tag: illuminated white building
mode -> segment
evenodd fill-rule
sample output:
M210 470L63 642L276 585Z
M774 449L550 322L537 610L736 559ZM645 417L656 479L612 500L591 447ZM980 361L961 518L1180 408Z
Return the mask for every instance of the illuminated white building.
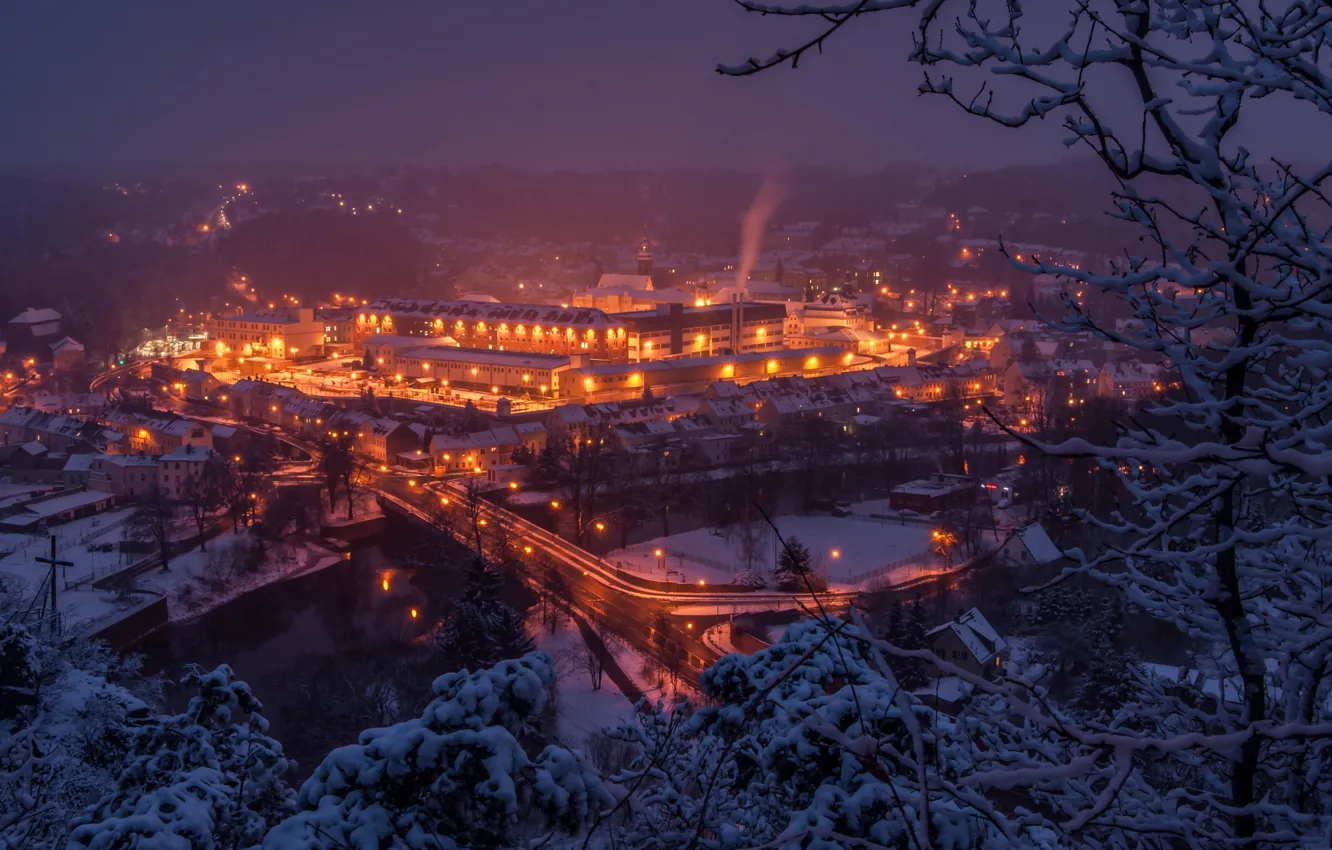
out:
M218 355L263 356L282 359L321 352L325 336L324 321L315 319L314 308L292 308L215 316L208 322L208 348Z

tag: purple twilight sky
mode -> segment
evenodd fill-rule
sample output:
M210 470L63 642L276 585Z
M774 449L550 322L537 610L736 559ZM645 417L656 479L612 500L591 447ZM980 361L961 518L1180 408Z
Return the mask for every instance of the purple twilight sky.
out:
M747 15L729 0L478 0L233 2L204 4L142 0L131 3L6 3L0 13L0 105L8 131L0 135L0 168L69 165L88 168L177 165L346 164L511 165L579 169L684 165L764 167L772 163L816 163L864 169L902 162L952 166L1041 161L1062 154L1054 122L1021 137L970 120L942 101L917 97L918 68L907 63L909 16L875 16L848 30L799 71L778 70L752 79L723 79L713 67L795 42L812 24Z

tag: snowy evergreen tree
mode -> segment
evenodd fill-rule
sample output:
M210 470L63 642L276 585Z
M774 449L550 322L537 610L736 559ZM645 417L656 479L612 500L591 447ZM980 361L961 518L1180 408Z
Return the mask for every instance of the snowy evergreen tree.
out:
M611 793L577 752L549 745L533 760L519 743L546 708L547 690L556 677L549 654L537 652L478 671L444 674L433 683L435 697L419 718L362 733L359 743L333 750L299 791L300 812L275 827L264 840L264 850L314 850L318 848L493 848L519 846L523 838L535 838L537 829L577 832L583 823L613 803Z
M525 618L500 598L504 577L479 558L473 558L469 563L463 592L447 619L435 627L429 641L452 669L478 670L505 659L519 657L531 651L532 645L527 633Z
M534 646L527 632L526 618L511 606L500 602L492 611L490 626L497 656L497 660L519 658L533 651Z
M780 553L774 575L779 590L805 590L812 563L809 549L796 537L792 536L786 540L786 544Z
M214 848L233 850L257 846L271 826L294 810L294 793L283 777L294 765L284 757L281 745L266 734L268 724L259 712L263 709L244 682L238 682L225 664L212 671L191 670L184 682L199 689L184 712L144 726L135 735L131 756L116 788L79 818L71 836L71 847L107 850L118 848L167 847Z

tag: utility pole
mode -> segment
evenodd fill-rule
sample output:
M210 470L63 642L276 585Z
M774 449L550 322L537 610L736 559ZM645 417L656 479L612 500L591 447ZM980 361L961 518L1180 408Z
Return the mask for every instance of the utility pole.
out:
M45 563L51 565L51 603L54 631L59 632L59 624L57 602L57 566L73 566L73 562L57 560L56 555L56 537L53 533L50 537L50 558L37 557L34 560L40 563Z

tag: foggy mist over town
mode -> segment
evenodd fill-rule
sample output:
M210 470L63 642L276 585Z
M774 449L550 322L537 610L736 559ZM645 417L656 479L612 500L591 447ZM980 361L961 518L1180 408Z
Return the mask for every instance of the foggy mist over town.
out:
M622 850L1321 847L1332 837L1332 454L1332 262L1330 17L1318 3L891 0L277 4L10 4L0 17L0 492L0 850L532 848Z

